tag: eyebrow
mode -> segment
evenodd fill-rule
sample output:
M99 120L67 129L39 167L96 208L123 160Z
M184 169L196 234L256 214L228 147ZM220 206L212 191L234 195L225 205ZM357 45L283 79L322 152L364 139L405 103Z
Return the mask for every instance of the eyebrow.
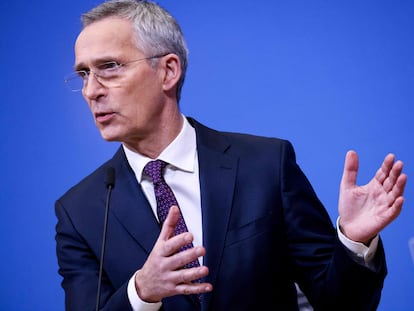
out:
M75 64L73 68L75 70L73 71L77 71L84 70L86 67L87 66L83 64L85 63L77 63L79 64Z
M111 56L105 56L92 60L91 62L93 66L97 66L97 65L113 61L119 62L119 60L117 60L117 57ZM89 66L86 65L86 63L82 62L79 63L74 65L74 69L75 71L79 71L87 69L89 69Z

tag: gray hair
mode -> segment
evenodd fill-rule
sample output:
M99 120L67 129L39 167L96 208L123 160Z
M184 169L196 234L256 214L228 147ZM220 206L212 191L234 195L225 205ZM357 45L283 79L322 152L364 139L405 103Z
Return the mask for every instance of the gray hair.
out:
M173 53L179 57L182 71L181 76L177 84L177 101L180 101L181 90L184 83L186 71L188 63L188 52L181 28L173 16L154 2L137 0L112 0L103 3L82 15L81 19L83 28L97 21L110 17L116 17L132 21L136 37L135 39L137 47L148 57Z

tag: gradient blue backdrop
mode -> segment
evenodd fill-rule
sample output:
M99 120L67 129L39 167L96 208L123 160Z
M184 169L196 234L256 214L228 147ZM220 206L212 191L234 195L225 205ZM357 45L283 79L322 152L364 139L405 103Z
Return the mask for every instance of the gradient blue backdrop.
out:
M186 36L190 52L190 65L181 105L183 112L217 129L247 132L290 139L296 148L298 160L335 221L337 214L337 198L344 156L349 148L355 149L360 155L359 183L366 183L373 175L386 153L392 152L405 161L408 176L414 178L413 116L414 88L414 2L409 0L369 1L288 0L278 1L219 1L161 0L162 4L179 20ZM73 62L73 43L80 28L79 15L97 4L99 0L43 1L0 1L1 54L1 103L0 124L1 128L0 227L0 244L2 248L0 259L0 310L63 310L63 297L55 254L54 227L56 222L53 205L56 198L109 157L119 144L104 142L96 130L86 105L80 95L69 92L63 82L63 76L71 70ZM406 191L406 203L400 218L382 233L388 259L389 271L379 310L414 310L414 265L408 249L408 239L414 235L413 187L409 179Z

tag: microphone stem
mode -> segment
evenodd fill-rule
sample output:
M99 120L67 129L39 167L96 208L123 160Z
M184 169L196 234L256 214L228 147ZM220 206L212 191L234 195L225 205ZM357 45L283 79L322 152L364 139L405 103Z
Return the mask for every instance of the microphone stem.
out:
M111 193L113 186L109 183L108 188L106 201L105 212L104 223L103 234L101 251L100 262L99 270L98 285L97 293L96 310L97 311L99 310L100 303L101 289L102 278L103 270L103 266L105 250L106 240L106 236L108 219L109 209L109 205Z

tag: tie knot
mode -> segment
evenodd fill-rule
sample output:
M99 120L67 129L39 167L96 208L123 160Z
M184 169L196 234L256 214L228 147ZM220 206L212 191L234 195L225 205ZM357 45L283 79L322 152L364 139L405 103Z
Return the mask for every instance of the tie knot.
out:
M161 160L156 160L148 162L144 168L144 173L148 176L152 178L153 183L157 183L163 180L163 171L167 164L167 163Z

